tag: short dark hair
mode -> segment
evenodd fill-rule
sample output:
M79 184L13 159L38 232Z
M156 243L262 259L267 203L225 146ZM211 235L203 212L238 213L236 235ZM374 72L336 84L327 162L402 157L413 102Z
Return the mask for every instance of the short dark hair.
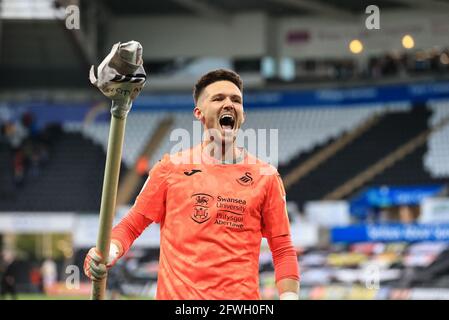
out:
M196 104L200 95L207 86L215 82L220 81L229 81L233 83L238 87L240 91L243 91L243 82L239 75L235 72L231 70L223 69L218 69L209 72L201 77L196 83L193 89L193 96L195 104Z

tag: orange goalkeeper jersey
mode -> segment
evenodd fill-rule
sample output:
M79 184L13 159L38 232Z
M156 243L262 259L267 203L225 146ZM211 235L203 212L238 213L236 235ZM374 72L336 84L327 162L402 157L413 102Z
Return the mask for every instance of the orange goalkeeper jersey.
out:
M283 184L275 168L246 153L243 162L236 164L221 164L216 160L203 155L199 146L175 155L167 155L151 169L149 176L132 209L161 225L159 270L156 299L260 299L259 288L259 258L261 238L290 234Z

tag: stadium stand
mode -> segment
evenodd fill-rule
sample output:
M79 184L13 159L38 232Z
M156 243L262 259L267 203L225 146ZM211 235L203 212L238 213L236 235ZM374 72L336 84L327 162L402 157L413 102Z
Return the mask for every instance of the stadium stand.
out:
M73 133L61 132L53 142L50 159L39 176L26 182L20 189L14 189L2 198L0 202L0 211L71 211L75 210L79 212L97 212L100 205L102 183L104 171L105 155L100 146L94 144L79 133Z
M431 134L431 135L428 141L428 149L424 156L424 166L431 176L436 179L441 178L449 178L449 143L448 145L449 137L449 123L441 129ZM430 102L430 107L433 112L432 116L429 120L429 125L434 125L440 121L445 117L449 116L449 101L445 100L444 101L434 102Z
M312 154L311 152L308 158L306 154L302 153L286 165L280 168L280 172L284 178L284 184L287 189L293 184L326 161L340 150L344 148L362 134L368 130L378 122L381 117L381 113L377 113L362 123L333 141L322 147L323 148L316 147L317 151Z
M423 106L418 106L408 112L398 111L388 113L374 126L337 154L319 167L319 169L312 172L290 188L291 195L291 199L301 204L308 200L316 200L320 199L343 183L349 178L355 175L372 163L386 155L405 142L427 128L427 121L430 112Z
M166 115L164 112L136 112L134 113L130 113L127 119L127 124L125 134L123 150L123 163L128 167L133 166L143 149L146 142L152 135L158 124ZM70 122L64 125L64 130L71 132L80 132L85 137L89 139L103 148L106 153L109 133L109 122L94 122L86 124L77 122Z
M296 110L292 108L264 111L248 111L248 118L245 128L264 129L273 128L279 130L279 164L285 164L298 154L309 151L317 146L326 144L329 141L338 137L344 133L352 129L382 109L382 105L366 107L362 106L356 106L348 108L336 108L302 109Z

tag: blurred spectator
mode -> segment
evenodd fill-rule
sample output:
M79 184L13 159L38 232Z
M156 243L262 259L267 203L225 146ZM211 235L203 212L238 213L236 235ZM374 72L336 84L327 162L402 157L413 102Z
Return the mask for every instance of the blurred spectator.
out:
M14 181L17 186L22 186L26 179L27 175L34 177L40 175L40 169L47 161L49 157L48 149L49 147L49 137L51 129L47 128L42 131L38 130L33 113L26 112L21 117L20 121L6 121L1 128L1 135L10 148L12 157L12 164Z
M44 291L47 292L49 288L50 288L56 283L57 279L57 267L55 261L49 258L47 258L43 263L41 269L41 271L43 279Z
M107 288L109 292L111 300L119 300L124 293L123 292L122 283L124 283L126 279L125 270L125 263L124 259L118 261L114 268L109 269L108 273Z
M398 74L399 69L399 65L398 60L395 59L393 55L389 54L388 54L382 58L382 75L385 76L394 76Z
M33 113L27 112L22 115L21 120L21 124L25 127L29 134L24 144L24 150L27 160L29 172L31 176L38 176L40 173L40 168L42 164L46 161L48 157L47 146L46 142L42 138L42 133L38 130Z
M135 169L138 175L143 176L147 175L150 168L149 167L149 160L147 156L143 155L139 157L136 163Z
M414 207L405 205L399 207L399 219L401 223L409 224L410 223L416 223L419 215L419 207L415 206Z
M0 281L0 299L6 299L9 294L13 300L17 300L16 281L16 272L15 274L16 266L16 260L14 254L10 251L5 251L3 254L3 260L0 269L1 278Z
M33 114L29 112L26 112L22 115L21 120L21 124L28 130L29 134L32 138L34 138L38 136L39 132L36 125Z
M43 284L42 273L39 267L35 264L34 263L32 268L31 268L29 276L30 276L31 290L34 293L41 293L44 291L43 288Z
M7 142L8 143L12 154L13 168L14 180L17 185L22 185L23 181L24 181L26 160L23 148L23 144L28 135L28 130L19 123L6 122L2 128L2 133L5 137Z
M380 78L382 74L382 69L380 59L377 57L371 57L369 60L368 67L369 73L368 71L368 76L375 79Z
M367 61L366 65L357 65L361 62L356 59L347 58L335 59L315 59L299 60L295 62L297 76L295 80L300 82L326 79L332 81L343 79L355 79L359 78L378 79L386 77L398 77L403 78L415 75L428 74L439 75L443 73L449 74L449 49L433 49L411 51L393 52L370 56ZM322 71L327 69L327 73Z

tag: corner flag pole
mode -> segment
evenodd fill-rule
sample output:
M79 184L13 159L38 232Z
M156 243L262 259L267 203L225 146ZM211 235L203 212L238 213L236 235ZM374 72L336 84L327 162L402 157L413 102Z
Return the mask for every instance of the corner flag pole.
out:
M126 119L117 117L112 114L111 119L108 144L102 192L100 212L100 221L99 230L96 248L103 258L105 264L109 253L111 233L114 216L119 176ZM91 297L92 300L103 300L105 297L106 283L107 279L106 277L99 281L93 281Z
M142 46L137 41L131 41L123 44L118 43L114 45L110 53L98 68L98 78L94 73L94 66L90 72L90 79L93 84L98 87L103 94L112 99L111 112L111 118L102 193L99 226L96 248L102 258L101 263L106 265L109 254L112 227L115 214L117 193L126 121L127 116L132 106L133 100L137 97L145 83L146 75L143 65L142 54ZM91 300L103 300L105 297L107 277L101 280L92 282Z

